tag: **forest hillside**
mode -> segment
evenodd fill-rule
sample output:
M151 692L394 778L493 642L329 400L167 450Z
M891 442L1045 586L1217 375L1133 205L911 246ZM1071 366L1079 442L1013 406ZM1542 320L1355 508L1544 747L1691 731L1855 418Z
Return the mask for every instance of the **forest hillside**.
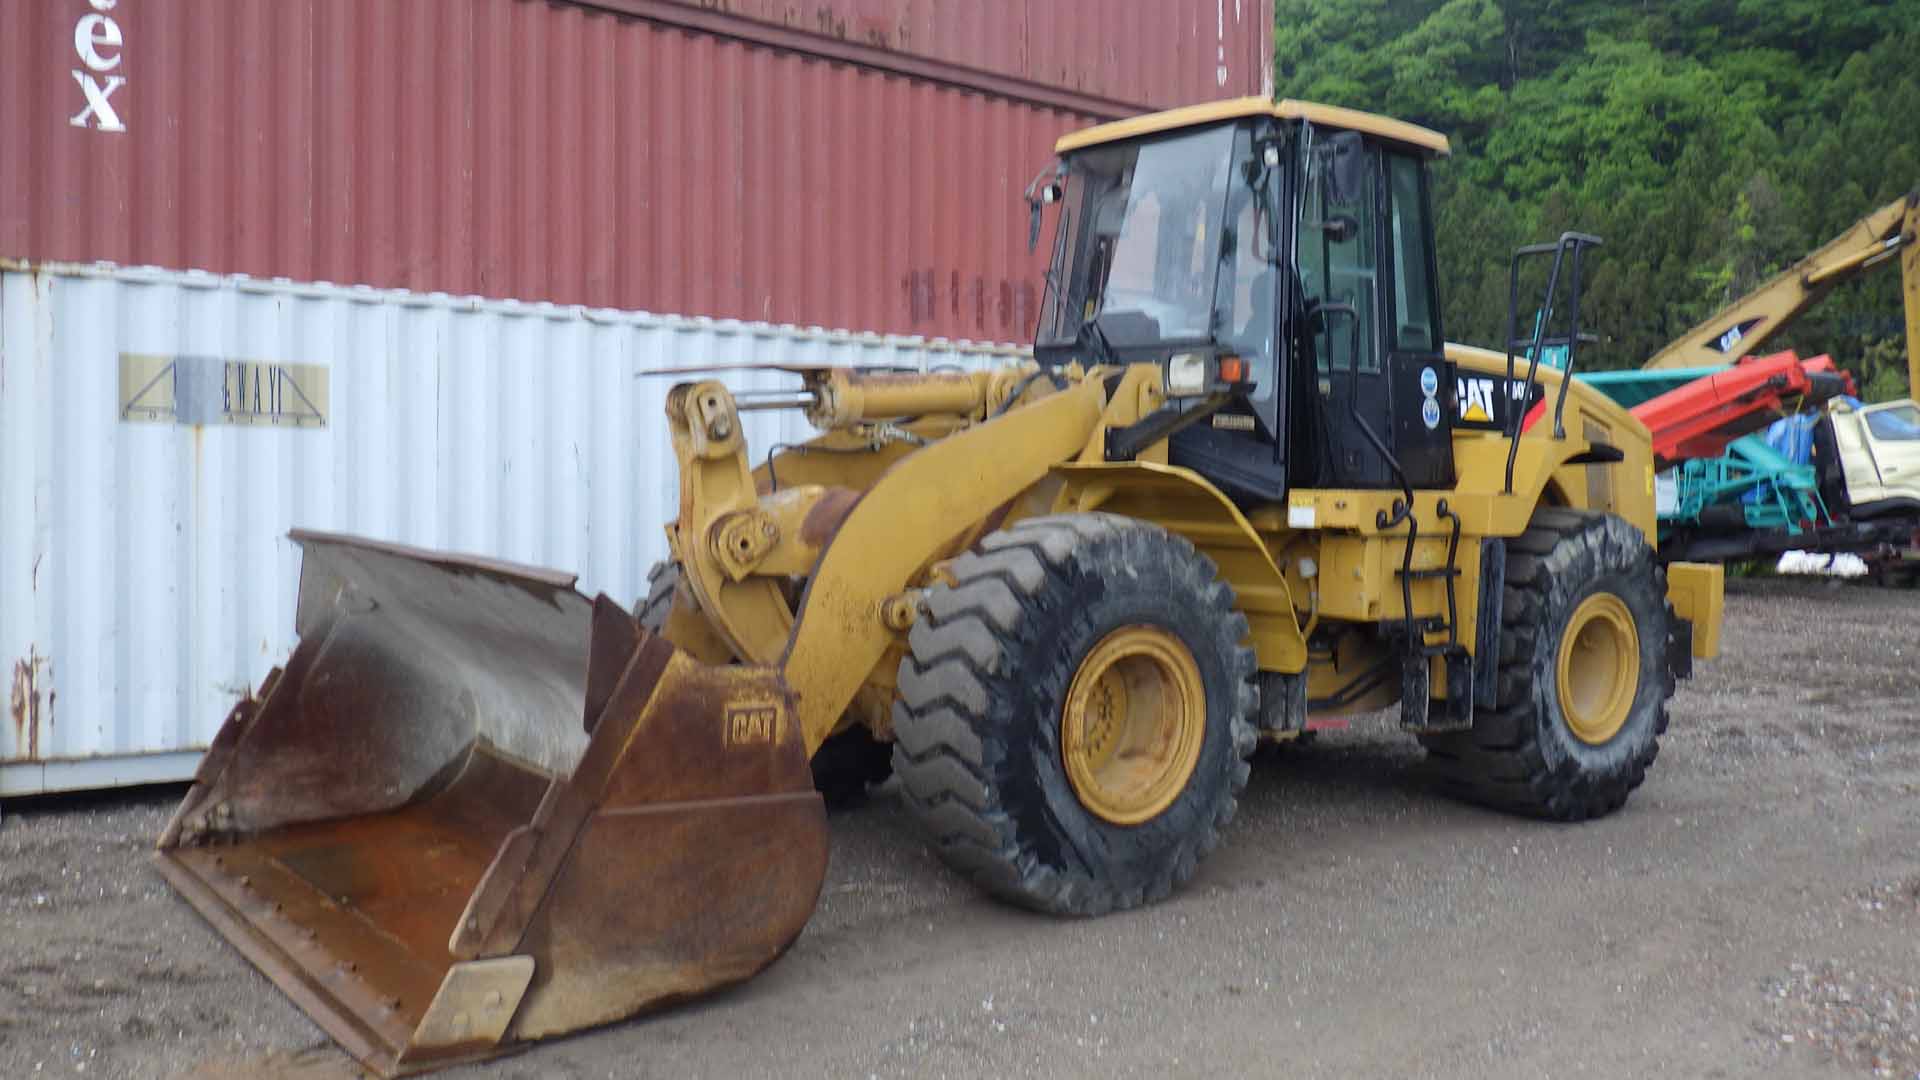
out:
M1677 334L1834 236L1863 214L1920 185L1920 0L1640 0L1276 0L1277 93L1387 113L1449 133L1456 155L1437 169L1436 199L1443 304L1450 339L1495 346L1503 330L1511 248L1573 227L1605 238L1586 292L1582 321L1603 335L1582 367L1635 367ZM1891 265L1839 290L1803 318L1780 344L1833 357L1859 374L1871 400L1906 395L1898 267Z

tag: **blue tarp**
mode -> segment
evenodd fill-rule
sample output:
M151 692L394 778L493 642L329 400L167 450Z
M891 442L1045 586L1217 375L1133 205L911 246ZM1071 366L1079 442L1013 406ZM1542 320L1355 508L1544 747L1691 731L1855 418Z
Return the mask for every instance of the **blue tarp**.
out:
M1764 440L1770 448L1795 465L1807 465L1811 463L1813 431L1820 418L1819 414L1808 413L1789 416L1773 422L1766 430Z

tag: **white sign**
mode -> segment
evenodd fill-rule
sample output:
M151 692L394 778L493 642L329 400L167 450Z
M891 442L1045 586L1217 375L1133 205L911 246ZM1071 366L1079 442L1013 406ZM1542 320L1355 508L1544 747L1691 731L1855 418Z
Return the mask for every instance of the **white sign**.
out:
M1670 517L1677 516L1679 511L1679 487L1677 470L1670 469L1656 475L1654 481L1654 491L1657 517Z
M69 125L82 128L92 127L104 132L124 132L126 128L112 101L113 95L127 84L125 75L113 73L122 65L123 36L119 24L105 12L115 8L120 0L87 0L90 10L81 16L74 25L72 42L76 57L84 67L71 69L71 74L82 94L85 108L70 118Z

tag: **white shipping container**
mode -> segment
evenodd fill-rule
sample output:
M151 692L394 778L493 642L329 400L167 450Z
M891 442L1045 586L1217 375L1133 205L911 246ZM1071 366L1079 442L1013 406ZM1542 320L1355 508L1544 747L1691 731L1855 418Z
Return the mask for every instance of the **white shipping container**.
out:
M145 269L0 264L0 658L9 676L8 719L0 724L0 796L189 778L230 706L291 652L299 554L285 534L299 526L505 559L577 573L584 592L604 591L630 606L665 547L662 527L674 515L678 491L662 405L674 378L637 376L664 367L752 360L929 368L1018 358L1023 349L737 322ZM745 424L755 454L811 434L797 412L755 412ZM792 387L789 375L729 374L737 389Z

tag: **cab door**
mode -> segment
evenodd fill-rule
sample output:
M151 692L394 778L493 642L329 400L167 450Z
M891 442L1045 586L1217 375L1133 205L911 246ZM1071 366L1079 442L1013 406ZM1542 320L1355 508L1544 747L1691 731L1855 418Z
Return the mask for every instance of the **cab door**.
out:
M1865 436L1865 427L1859 414L1855 410L1836 408L1829 416L1839 468L1848 502L1854 506L1875 502L1881 498L1880 478Z
M1193 469L1238 501L1251 505L1284 501L1290 477L1286 438L1289 392L1286 358L1280 345L1280 308L1284 275L1279 212L1292 179L1277 163L1284 142L1269 129L1242 128L1236 136L1233 177L1228 182L1224 219L1219 239L1213 331L1220 354L1238 357L1246 366L1253 389L1213 413L1206 422L1180 430L1170 439L1169 463Z
M1866 436L1863 449L1866 460L1859 472L1865 474L1870 466L1877 483L1869 498L1852 497L1855 503L1883 500L1920 500L1920 406L1912 401L1896 401L1862 408L1858 414ZM1855 471L1849 459L1848 480L1849 488L1853 488Z
M1436 272L1426 171L1421 158L1389 149L1384 155L1388 203L1389 291L1385 328L1393 421L1392 446L1411 487L1418 489L1449 488L1454 484L1451 429L1454 409L1441 403L1455 385L1442 352L1443 340L1434 280Z
M1311 341L1316 380L1318 447L1310 447L1317 457L1316 484L1331 487L1397 487L1390 465L1367 436L1367 428L1384 444L1391 438L1392 420L1380 319L1383 277L1382 207L1383 199L1381 152L1355 132L1322 130L1305 124L1305 164L1297 234L1296 263L1308 321L1303 337Z

